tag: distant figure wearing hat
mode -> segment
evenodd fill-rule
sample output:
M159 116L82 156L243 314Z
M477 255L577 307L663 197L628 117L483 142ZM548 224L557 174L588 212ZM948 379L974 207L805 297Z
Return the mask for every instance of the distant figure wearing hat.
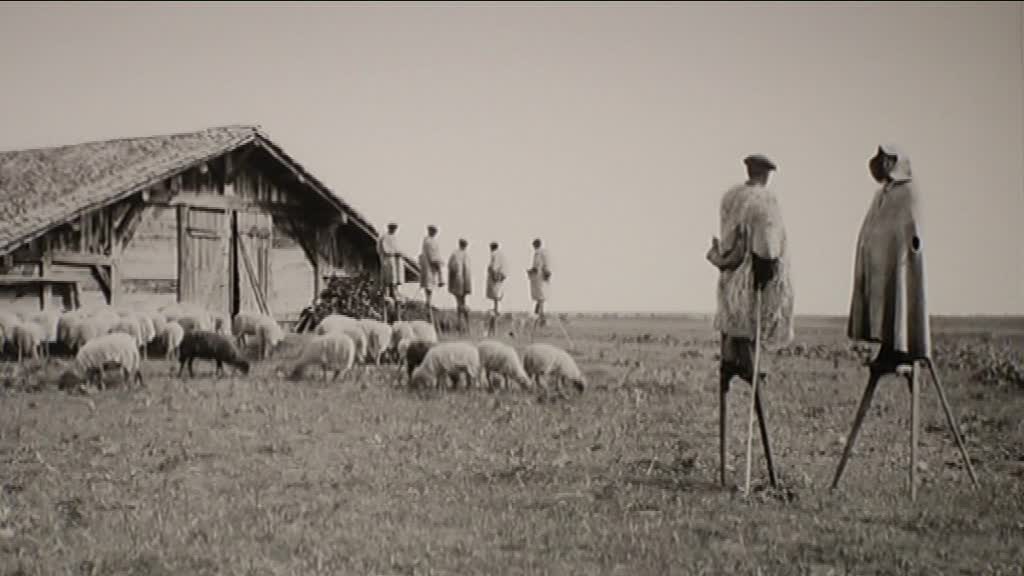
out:
M499 304L503 297L503 285L507 275L507 266L504 255L500 249L498 242L491 242L489 247L490 249L490 260L487 268L486 285L486 298L493 302L493 308L490 319L488 323L488 335L494 335L496 326L497 319L500 315Z
M428 225L427 234L423 239L419 262L421 273L421 286L425 292L429 320L433 323L433 310L431 302L433 290L444 286L443 271L444 264L437 238L438 228L433 225Z
M879 146L876 154L869 161L869 169L873 177L882 186L876 192L862 225L857 242L852 299L848 323L848 335L852 340L882 344L874 363L878 368L893 369L898 364L930 357L931 349L930 329L926 300L920 205L912 178L909 158L893 146Z
M727 394L732 377L737 376L751 384L754 375L756 290L761 292L761 342L780 345L788 344L793 338L793 311L794 295L790 279L790 268L785 229L780 207L775 195L767 186L770 174L777 166L763 155L752 155L744 159L748 175L747 181L728 190L722 198L720 208L720 238L714 238L706 257L720 272L717 290L717 308L713 325L721 334L720 369L720 447L721 483L725 484ZM759 387L755 400L763 443L773 486L775 481L765 419L761 401L763 389Z
M398 301L398 286L404 282L404 269L396 234L399 226L395 223L388 223L388 232L379 239L377 246L381 269L381 281L385 291L385 297L394 303L396 316L400 316Z
M537 316L539 325L543 327L546 323L544 304L550 288L551 269L547 250L543 248L540 238L533 240L534 255L531 268L526 271L530 282L530 288L531 298L536 302L534 311Z
M448 290L455 298L460 332L465 333L469 326L469 311L466 305L466 297L471 294L472 290L471 268L469 256L467 249L469 242L461 237L458 244L458 249L453 252L448 261Z

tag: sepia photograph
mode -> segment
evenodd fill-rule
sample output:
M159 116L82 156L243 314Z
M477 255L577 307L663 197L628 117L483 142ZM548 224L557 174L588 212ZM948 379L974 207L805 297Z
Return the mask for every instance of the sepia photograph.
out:
M0 5L0 576L553 575L1024 576L1024 0L963 2L840 1L492 2L6 2Z

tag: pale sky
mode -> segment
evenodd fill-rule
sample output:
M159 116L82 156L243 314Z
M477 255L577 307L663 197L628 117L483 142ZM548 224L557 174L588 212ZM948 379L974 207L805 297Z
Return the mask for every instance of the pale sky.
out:
M206 4L0 4L0 150L47 146L99 139L183 132L230 124L257 124L305 166L381 228L391 219L399 221L402 246L415 257L427 224L436 223L446 255L466 236L479 274L470 306L484 308L483 277L489 240L501 242L512 269L504 307L523 309L529 304L526 276L534 236L543 237L554 263L552 310L713 311L717 272L703 259L712 235L718 233L718 201L726 189L744 178L743 156L756 151L768 155L780 166L771 184L782 202L792 254L798 314L845 314L849 305L854 243L875 186L865 164L880 142L895 142L909 153L924 203L928 294L931 314L1024 313L1024 168L1024 61L1022 3L713 3L664 4Z

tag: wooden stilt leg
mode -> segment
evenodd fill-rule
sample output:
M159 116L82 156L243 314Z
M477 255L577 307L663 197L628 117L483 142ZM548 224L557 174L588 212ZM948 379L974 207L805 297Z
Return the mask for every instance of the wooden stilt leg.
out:
M974 486L978 486L978 481L954 416L947 400L943 387L931 360L927 358L926 362L930 372L933 382L938 394L948 423L951 429L965 465Z
M761 317L761 301L762 295L760 290L755 290L755 320L754 355L751 398L748 420L747 447L746 454L745 485L744 494L748 497L750 493L753 435L753 422L755 414L756 401L759 395L758 391L759 377L760 347Z
M864 419L869 409L873 395L877 386L880 375L873 371L870 377L861 400L851 431L835 474L831 489L836 488L842 475L852 451Z
M909 476L910 488L909 490L911 501L915 501L917 493L918 432L919 424L919 386L916 363L911 368L908 377L910 381L911 393L911 415L910 448L910 465Z
M777 483L772 455L767 427L766 419L762 404L763 387L755 398L757 415L769 477L772 487L776 487Z
M720 377L720 481L723 488L726 484L726 466L728 449L727 438L728 410L727 399L729 383L731 376L728 372L723 371Z

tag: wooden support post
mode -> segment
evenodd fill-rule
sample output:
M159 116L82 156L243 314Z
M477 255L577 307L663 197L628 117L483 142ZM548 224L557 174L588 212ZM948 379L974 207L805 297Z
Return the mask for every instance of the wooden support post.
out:
M220 174L222 190L224 196L234 196L235 194L234 175L235 177L233 166L234 165L233 158L234 153L228 153L223 156L223 169Z
M188 207L180 204L177 208L177 238L178 242L177 251L177 301L182 302L184 293L183 278L185 278L185 264L188 258L187 247Z
M51 257L50 240L48 236L44 236L41 242L42 257L40 264L40 277L46 277L49 275L52 262ZM40 304L41 310L46 311L51 307L52 297L52 286L48 283L44 283L40 289Z
M112 217L107 220L109 246L111 262L109 267L110 289L109 303L113 306L119 305L121 301L120 259L122 244L119 234L124 232L124 228L120 227ZM132 214L131 209L125 216L133 219L137 219L137 214Z

